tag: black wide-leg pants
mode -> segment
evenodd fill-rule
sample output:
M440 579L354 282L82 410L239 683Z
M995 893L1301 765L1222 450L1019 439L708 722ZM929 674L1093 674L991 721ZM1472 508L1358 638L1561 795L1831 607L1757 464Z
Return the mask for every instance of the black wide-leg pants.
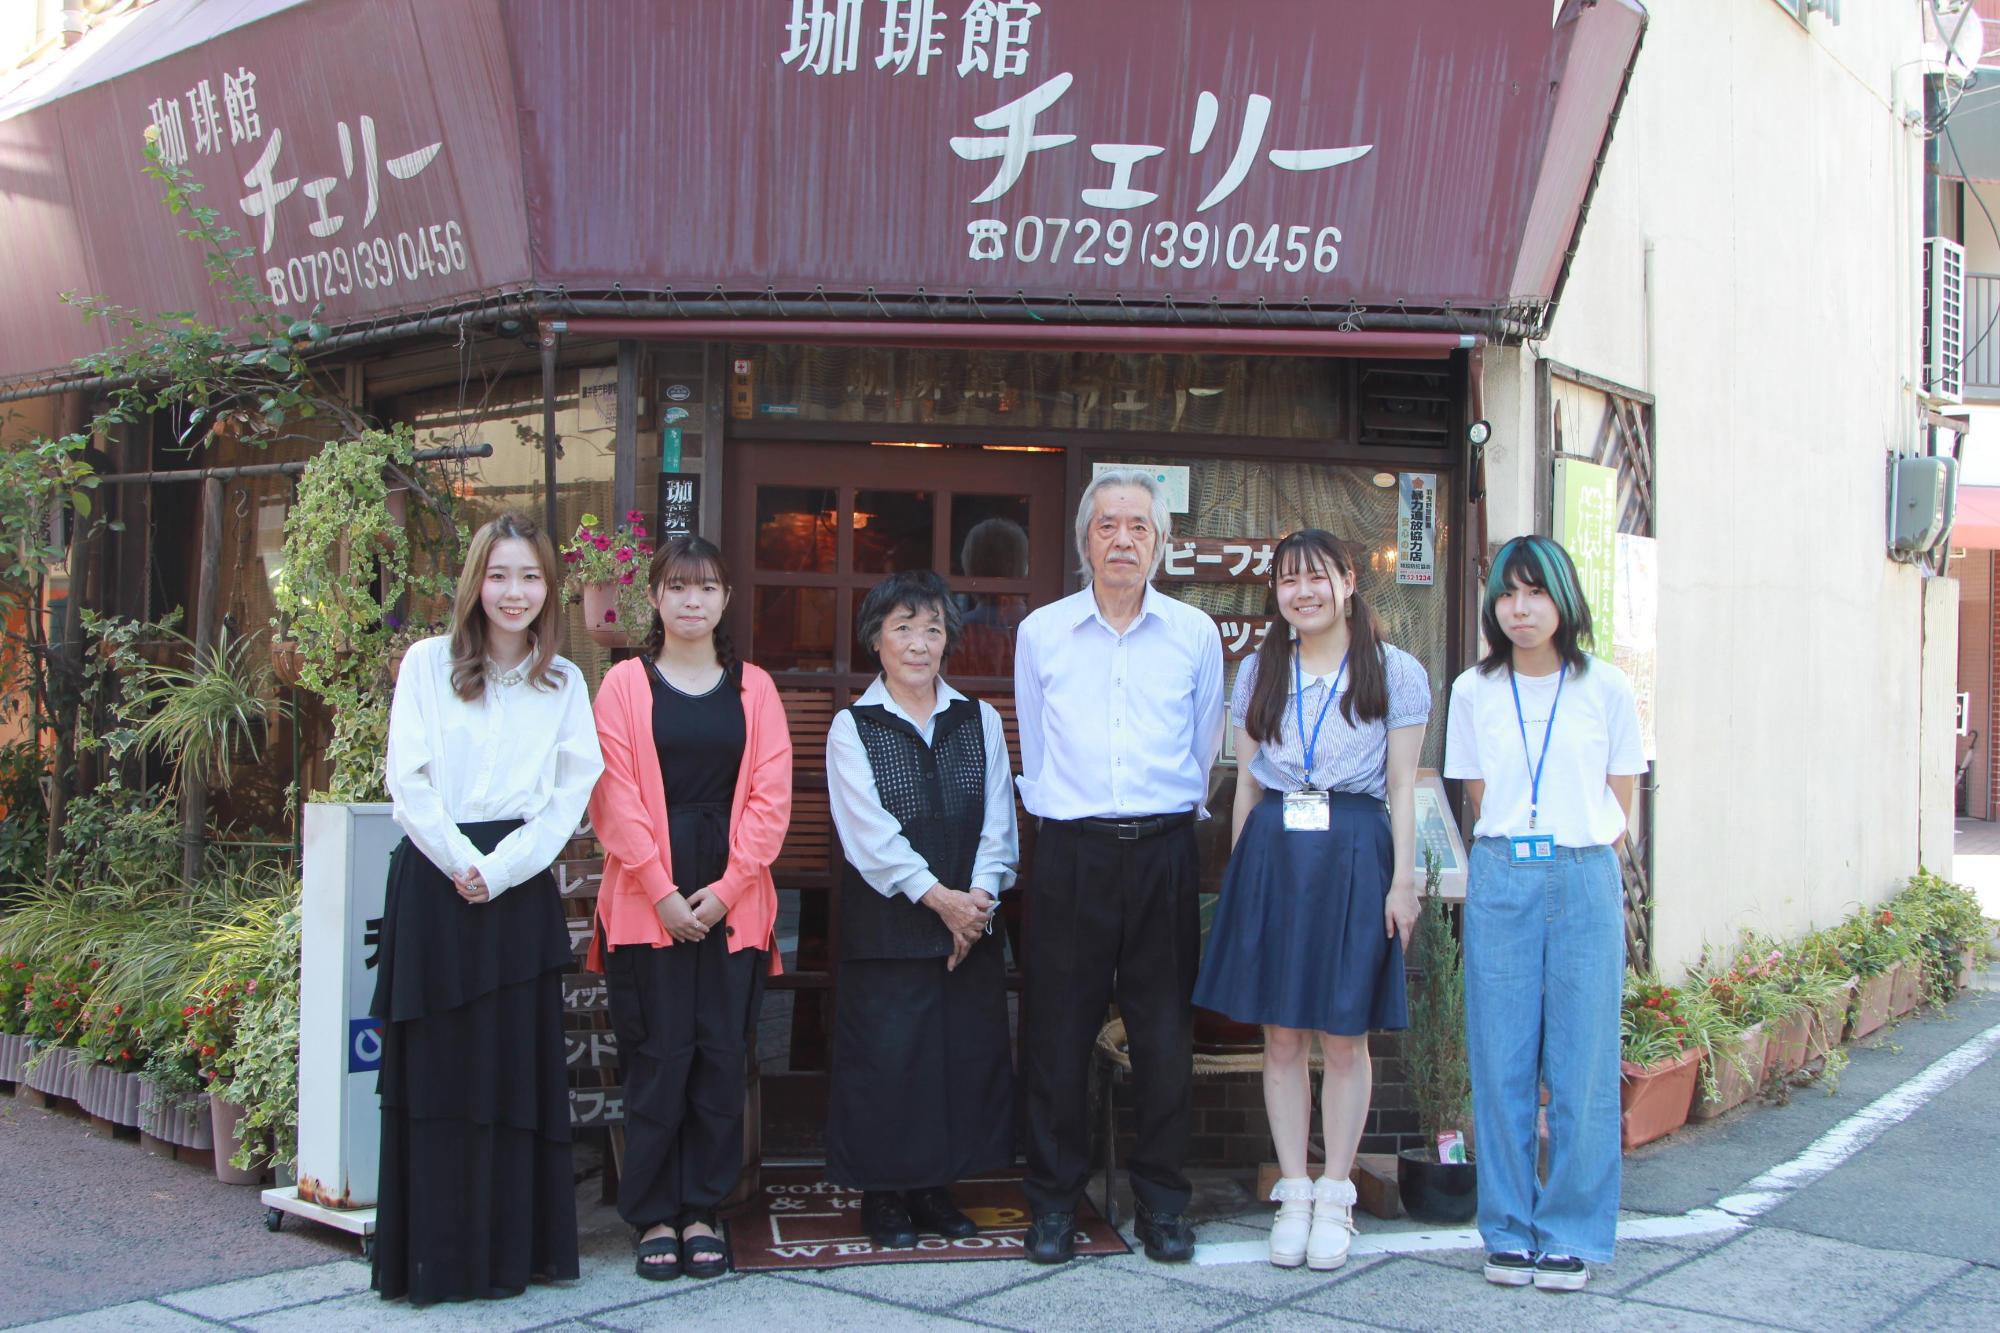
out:
M1025 1077L1028 1136L1026 1194L1035 1213L1073 1211L1089 1177L1091 1133L1089 1090L1094 1044L1114 995L1126 1027L1137 1101L1137 1140L1129 1165L1133 1191L1154 1212L1182 1212L1192 1194L1183 1166L1191 1125L1192 993L1199 967L1198 850L1193 822L1132 841L1086 825L1050 820L1040 826L1027 924Z
M746 1076L767 968L767 953L760 949L728 950L726 931L717 927L700 942L616 947L606 951L607 987L625 1087L626 1145L617 1206L623 1220L638 1229L675 1222L684 1210L713 1209L737 1187L743 1162Z

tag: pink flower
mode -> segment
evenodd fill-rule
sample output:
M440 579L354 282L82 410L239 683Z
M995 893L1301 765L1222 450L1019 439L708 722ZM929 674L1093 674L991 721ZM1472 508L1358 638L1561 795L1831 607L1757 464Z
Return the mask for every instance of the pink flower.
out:
M582 553L578 551L569 551L564 553L563 558L566 563L573 564L580 562L583 558Z
M618 617L615 608L607 608L604 615L603 622L607 624L615 623Z
M627 512L626 517L629 522L637 522L643 519L644 515L643 511L635 509Z
M633 548L629 546L621 546L614 553L616 559L622 563L628 563L633 559L634 553Z
M604 551L609 550L611 543L611 539L607 536L600 535L592 538L592 544L600 551Z
M634 582L635 575L633 571L628 570L620 574L618 581L619 584L629 586Z
M636 522L631 526L631 531L634 536L641 537L646 536L647 530L642 523Z

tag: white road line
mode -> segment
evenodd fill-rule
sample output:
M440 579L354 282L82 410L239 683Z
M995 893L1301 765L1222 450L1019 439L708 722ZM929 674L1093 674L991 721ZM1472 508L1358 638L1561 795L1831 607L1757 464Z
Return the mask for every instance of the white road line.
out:
M1965 1077L2000 1049L2000 1024L1996 1024L1931 1064L1927 1068L1832 1127L1798 1156L1769 1170L1744 1185L1739 1193L1718 1201L1717 1207L1740 1217L1757 1217L1785 1200L1793 1192L1831 1172L1896 1125L1902 1123L1933 1098Z
M2000 1024L1995 1024L1828 1130L1797 1156L1766 1171L1711 1207L1692 1209L1681 1215L1627 1219L1618 1224L1619 1240L1653 1240L1744 1229L1755 1218L1784 1202L1792 1193L1831 1172L2000 1051ZM1483 1240L1474 1228L1430 1231L1363 1234L1354 1237L1351 1255L1388 1255L1482 1248ZM1264 1241L1239 1241L1195 1246L1195 1264L1220 1265L1269 1261Z

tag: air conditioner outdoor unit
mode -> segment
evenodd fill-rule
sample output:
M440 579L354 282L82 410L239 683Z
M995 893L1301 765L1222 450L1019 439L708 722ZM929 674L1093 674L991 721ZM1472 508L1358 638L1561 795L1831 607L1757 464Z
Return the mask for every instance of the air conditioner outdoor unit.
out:
M1923 247L1922 393L1935 404L1958 404L1963 402L1963 363L1965 356L1965 248L1944 237L1928 237Z
M1943 539L1953 523L1956 493L1956 462L1947 456L1893 457L1890 463L1889 551L1894 556L1907 559L1927 554Z

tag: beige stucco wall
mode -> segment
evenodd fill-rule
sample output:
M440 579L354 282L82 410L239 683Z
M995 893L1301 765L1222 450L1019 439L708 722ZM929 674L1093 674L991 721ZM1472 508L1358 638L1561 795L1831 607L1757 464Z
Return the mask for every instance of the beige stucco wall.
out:
M1490 464L1490 532L1496 541L1532 525L1535 359L1540 354L1657 395L1660 610L1655 956L1670 976L1743 925L1793 936L1885 895L1922 860L1944 867L1951 846L1951 707L1956 648L1956 586L1885 558L1885 453L1919 445L1910 381L1915 369L1922 145L1902 116L1922 103L1913 60L1920 34L1916 4L1847 5L1838 28L1817 17L1803 28L1773 2L1677 0L1653 6L1651 25L1551 336L1538 348L1490 350L1483 381L1498 443Z

